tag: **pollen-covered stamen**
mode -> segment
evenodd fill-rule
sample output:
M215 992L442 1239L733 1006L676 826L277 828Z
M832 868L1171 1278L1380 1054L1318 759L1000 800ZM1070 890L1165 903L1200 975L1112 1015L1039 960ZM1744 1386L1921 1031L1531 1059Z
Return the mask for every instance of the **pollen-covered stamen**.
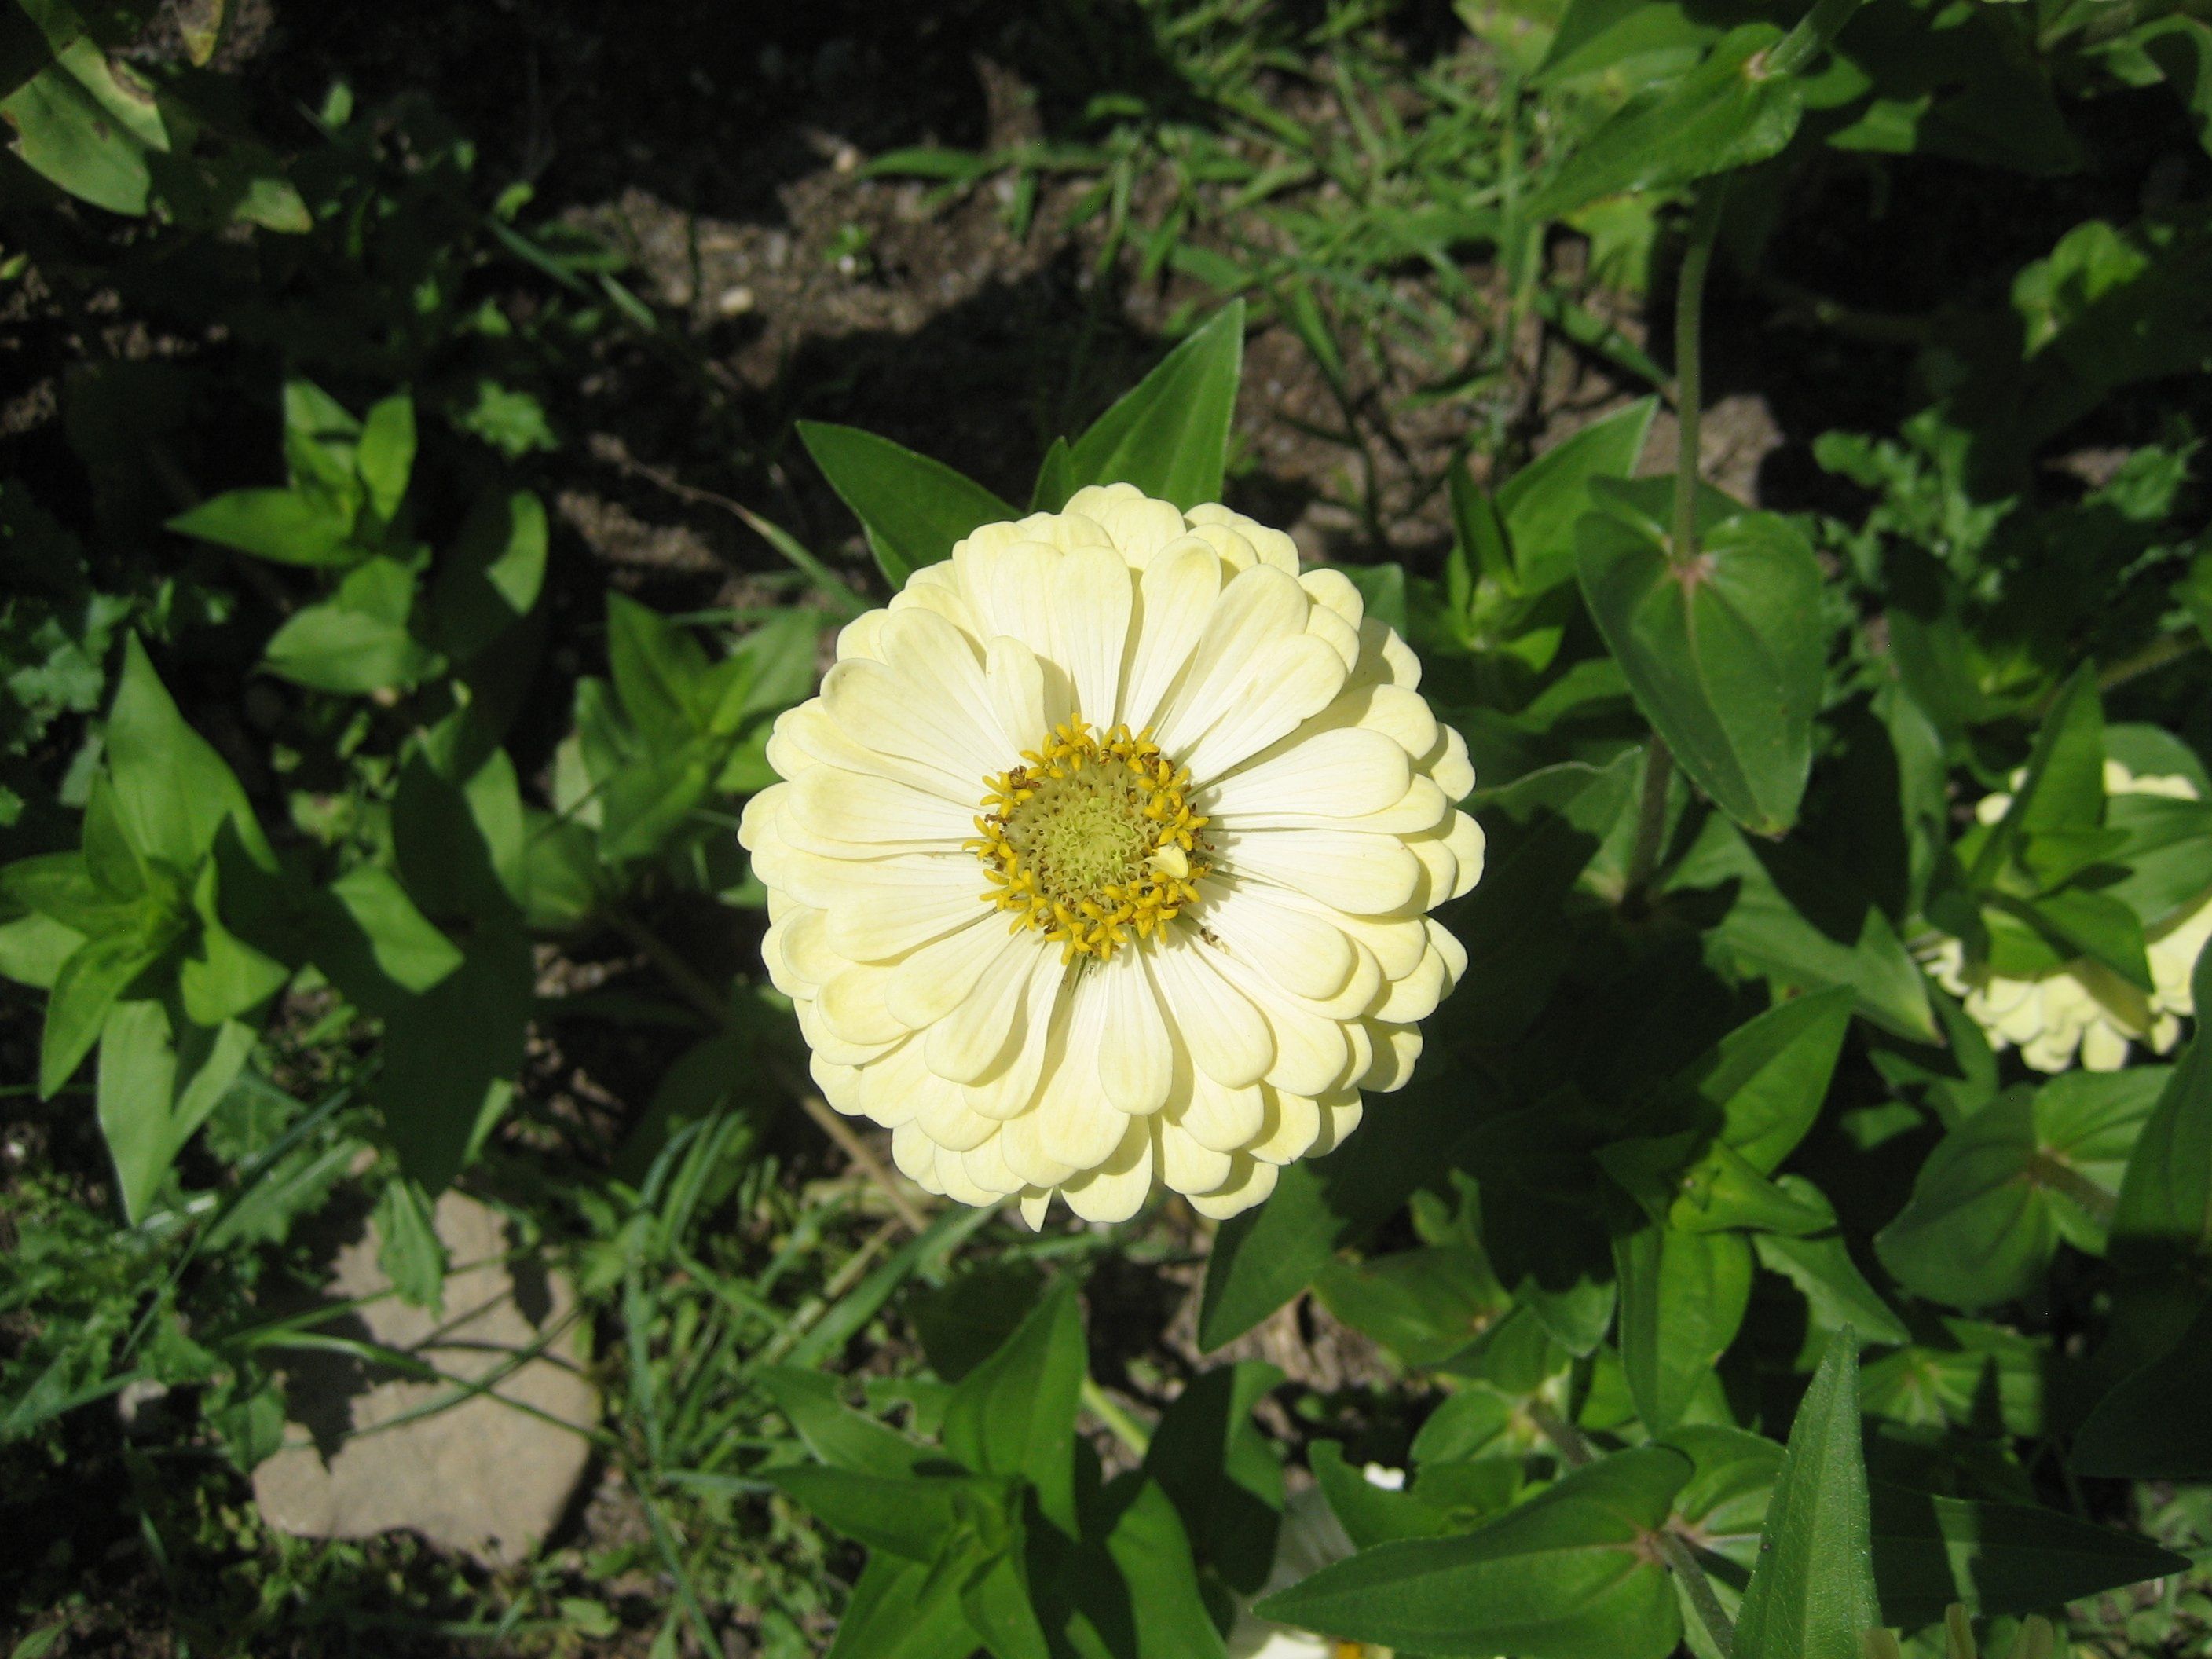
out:
M1062 945L1064 960L1090 955L1103 960L1132 939L1148 939L1199 897L1196 884L1211 869L1202 831L1209 820L1188 805L1189 773L1174 767L1146 731L1133 735L1122 725L1098 736L1079 715L1056 727L1045 743L1007 773L988 777L975 838L966 844L979 855L992 888L982 899L1015 914L1012 926L1032 928Z

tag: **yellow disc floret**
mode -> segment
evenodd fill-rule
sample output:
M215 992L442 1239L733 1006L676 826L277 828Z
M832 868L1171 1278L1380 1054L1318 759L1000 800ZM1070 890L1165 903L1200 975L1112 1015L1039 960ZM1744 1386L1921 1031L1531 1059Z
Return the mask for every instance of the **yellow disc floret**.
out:
M969 848L978 854L991 887L982 900L1014 913L1013 928L1028 927L1061 945L1065 961L1085 955L1103 960L1133 939L1147 939L1199 898L1196 883L1211 870L1202 832L1209 819L1192 811L1187 798L1191 775L1165 757L1148 730L1134 734L1121 725L1099 736L1078 715L1055 727L1040 750L1023 751L1023 764L985 780L987 790Z

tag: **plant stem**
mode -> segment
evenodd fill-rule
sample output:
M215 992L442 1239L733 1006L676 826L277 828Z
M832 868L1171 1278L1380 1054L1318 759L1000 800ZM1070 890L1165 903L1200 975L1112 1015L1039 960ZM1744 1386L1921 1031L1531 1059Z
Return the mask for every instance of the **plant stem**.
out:
M1664 1526L1654 1535L1662 1558L1680 1582L1692 1607L1722 1659L1732 1659L1734 1624L1720 1603L1711 1581L1683 1536Z
M927 1224L926 1218L872 1152L826 1102L781 1066L770 1066L805 1111L860 1172L883 1192L896 1213L909 1231L919 1234ZM658 934L628 910L617 907L608 915L613 926L647 955L670 983L721 1030L734 1030L726 1000Z
M1700 458L1699 441L1702 392L1701 333L1704 290L1728 189L1727 174L1698 189L1677 284L1675 334L1678 427L1678 455L1674 489L1673 534L1669 559L1679 568L1695 558L1696 495Z
M1083 1406L1100 1419L1123 1444L1140 1460L1148 1453L1150 1441L1149 1431L1094 1380L1086 1375L1080 1384L1080 1396Z

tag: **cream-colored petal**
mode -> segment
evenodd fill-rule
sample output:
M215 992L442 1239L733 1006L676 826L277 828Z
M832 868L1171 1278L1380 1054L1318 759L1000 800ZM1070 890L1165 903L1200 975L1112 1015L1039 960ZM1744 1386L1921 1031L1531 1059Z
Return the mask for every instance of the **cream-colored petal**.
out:
M1136 732L1152 724L1164 698L1183 674L1219 595L1224 574L1218 557L1204 543L1188 539L1168 549L1146 568L1139 583L1137 607L1129 635L1122 701L1115 717Z
M967 1106L960 1085L936 1077L924 1066L909 1068L907 1082L915 1098L915 1121L941 1148L964 1152L997 1136L1000 1126L997 1121L972 1112Z
M2080 1044L2081 1064L2092 1072L2115 1072L2126 1063L2129 1045L2127 1037L2110 1023L2102 1020L2091 1023L2083 1032Z
M971 810L981 796L980 781L909 752L882 752L855 739L839 725L823 698L817 697L779 718L776 740L806 754L809 764L830 764L848 771L878 774ZM878 665L864 665L880 673L888 672ZM786 770L784 776L795 777L797 773Z
M1120 681L1133 604L1133 585L1129 568L1116 550L1087 548L1065 556L1054 574L1052 600L1057 648L1055 658L1072 680L1077 708L1097 728L1110 727L1120 702Z
M1219 525L1236 532L1252 545L1262 563L1294 577L1298 574L1299 564L1296 544L1287 533L1267 526L1217 503L1206 503L1192 507L1186 516L1194 526Z
M1011 1119L1029 1109L1035 1100L1048 1050L1054 1008L1064 994L1070 971L1059 962L1057 951L1047 945L1039 951L1023 996L1023 1007L1011 1040L993 1067L968 1088L970 1109L999 1120Z
M1018 1201L1019 1212L1024 1221L1035 1232L1040 1232L1048 1214L1052 1196L1051 1190L1025 1187Z
M1425 878L1422 864L1402 840L1392 837L1315 830L1268 830L1231 831L1217 838L1218 866L1242 877L1256 877L1304 892L1323 902L1356 915L1383 915L1403 909L1416 896Z
M1443 955L1432 949L1426 952L1413 973L1390 983L1382 1001L1370 1011L1374 1018L1390 1022L1408 1023L1428 1017L1449 988L1449 979Z
M1359 1087L1379 1092L1394 1092L1410 1081L1423 1047L1419 1027L1367 1022L1365 1027L1372 1046L1372 1055L1367 1073L1359 1079Z
M1052 953L1037 935L1026 932L1012 936L1017 947L995 957L968 996L927 1030L923 1054L932 1072L955 1082L974 1083L986 1077L1009 1053L1009 1045L1023 1036L1024 1015L1035 974L1048 970Z
M1172 1042L1140 950L1124 950L1104 962L1086 966L1079 971L1098 978L1106 1004L1097 1060L1097 1077L1108 1098L1125 1112L1139 1115L1158 1110L1167 1101L1174 1068Z
M1315 914L1273 902L1271 891L1227 880L1207 883L1205 923L1231 955L1259 965L1276 981L1296 994L1326 1000L1345 988L1357 968L1358 952L1346 933Z
M1211 1194L1190 1195L1188 1201L1197 1212L1214 1220L1224 1220L1262 1203L1274 1190L1279 1173L1277 1166L1246 1157L1235 1158L1235 1170L1230 1180Z
M1049 658L1054 647L1050 605L1052 573L1064 555L1056 548L1040 540L1015 541L994 547L978 547L975 536L957 546L952 559L963 596L976 618L978 637L986 640L1003 635L1019 640L1041 657Z
M1364 599L1343 571L1324 566L1304 571L1298 577L1302 586L1318 607L1326 610L1346 625L1353 639L1355 654L1347 666L1356 663L1359 631L1364 617Z
M1320 1131L1306 1155L1310 1157L1324 1156L1334 1150L1358 1126L1364 1115L1364 1104L1359 1092L1355 1088L1322 1097L1317 1101L1321 1121Z
M1162 1182L1172 1190L1186 1194L1201 1194L1215 1190L1231 1178L1232 1168L1231 1154L1206 1146L1163 1115L1153 1118L1154 1163Z
M1438 744L1424 757L1421 766L1453 801L1463 800L1474 788L1476 780L1464 738L1455 728L1440 725Z
M881 660L880 630L890 612L886 608L867 611L839 629L835 641L835 659L839 661L856 659Z
M832 1031L848 1042L864 1043L892 1042L909 1030L890 1012L885 998L890 970L872 964L853 963L823 984L814 1005Z
M1127 1220L1140 1208L1153 1189L1152 1138L1147 1120L1124 1118L1119 1144L1096 1166L1076 1175L1061 1186L1062 1195L1076 1214L1089 1221L1110 1224Z
M1395 631L1370 616L1360 623L1360 659L1348 681L1348 686L1370 683L1395 684L1408 690L1419 690L1422 671L1417 657Z
M1304 634L1275 641L1255 658L1249 681L1238 690L1223 715L1182 753L1194 778L1218 778L1294 732L1304 720L1325 708L1341 685L1344 671L1340 661L1325 642Z
M962 1160L966 1176L984 1191L1002 1197L1023 1190L1027 1183L1009 1165L1005 1158L1002 1135L995 1133L979 1145L963 1152Z
M1237 1152L1261 1134L1266 1116L1262 1085L1255 1083L1234 1089L1215 1082L1200 1071L1193 1074L1188 1096L1171 1100L1161 1118L1204 1147L1224 1153Z
M970 923L913 951L893 966L884 1000L895 1018L911 1029L921 1029L945 1017L970 994L977 982L1002 952L1020 947L1020 941L1008 932L1000 913L978 906Z
M936 1190L935 1164L936 1145L917 1124L910 1121L893 1129L891 1149L894 1164L900 1172L929 1189Z
M825 765L808 769L788 787L793 793L780 831L788 843L819 852L816 839L825 840L876 857L888 851L932 848L953 851L975 833L973 810L878 775L854 773Z
M1000 772L1012 769L1023 751L1037 749L1054 726L1066 720L1073 712L1073 694L1066 676L1056 665L1046 662L1019 641L1002 635L990 641L986 658L986 680L991 694L1005 750Z
M1109 1005L1106 989L1097 975L1078 975L1064 1002L1062 1017L1055 1020L1053 1050L1048 1053L1038 1102L1040 1140L1046 1154L1083 1171L1104 1162L1121 1141L1128 1120L1107 1097L1098 1080L1097 1063Z
M1403 800L1413 783L1410 763L1403 749L1383 734L1354 728L1327 731L1274 749L1267 757L1217 778L1194 798L1194 807L1229 828L1265 827L1283 815L1342 818L1380 812Z
M1157 938L1145 958L1159 993L1161 1006L1169 1014L1199 1070L1219 1083L1236 1088L1259 1081L1274 1060L1274 1044L1268 1024L1248 999L1226 981L1210 959L1212 952L1180 921Z
M1187 533L1183 515L1170 502L1148 497L1132 485L1087 486L1070 497L1064 510L1088 517L1102 528L1130 567L1141 570L1148 566L1162 549Z
M988 1206L1001 1196L975 1182L967 1170L965 1154L939 1146L936 1152L933 1164L939 1190L956 1201L976 1207Z
M833 949L854 960L882 962L894 959L939 936L969 926L983 908L981 880L973 886L945 881L925 886L920 883L856 884L856 892L830 905L827 935Z
M1313 1097L1269 1087L1263 1089L1265 1113L1261 1132L1244 1150L1255 1158L1278 1164L1290 1163L1305 1153L1321 1131L1321 1115Z
M1154 725L1162 749L1180 755L1234 708L1269 647L1285 636L1303 637L1310 602L1294 579L1267 567L1256 567L1235 575L1221 590L1191 655L1190 672L1171 694Z
M1485 865L1487 836L1470 814L1455 811L1445 836L1445 843L1454 856L1457 877L1446 896L1452 899L1462 896L1478 883Z
M1003 1124L1000 1145L1010 1168L1020 1175L1033 1187L1053 1189L1076 1172L1075 1167L1052 1157L1044 1147L1042 1135L1044 1119L1041 1107L1034 1107Z
M1313 1013L1297 1000L1281 991L1255 967L1246 965L1235 957L1214 953L1210 959L1222 976L1247 997L1267 1021L1276 1054L1265 1079L1277 1087L1310 1095L1329 1089L1342 1077L1350 1054L1341 1023Z
M960 708L944 705L919 695L914 680L877 662L854 661L835 665L823 680L823 702L838 726L853 742L883 755L903 757L963 785L964 799L978 799L982 778L1004 769L1006 759L998 742L995 714L988 736L978 722ZM877 769L901 776L904 771L880 765Z

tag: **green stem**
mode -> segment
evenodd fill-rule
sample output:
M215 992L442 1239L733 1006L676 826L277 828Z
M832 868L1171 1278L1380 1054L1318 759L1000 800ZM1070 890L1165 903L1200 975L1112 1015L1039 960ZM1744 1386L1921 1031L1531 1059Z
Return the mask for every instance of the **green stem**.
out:
M1728 189L1727 174L1702 186L1697 192L1677 286L1675 343L1679 436L1670 560L1679 568L1695 558L1695 526L1702 391L1701 336L1704 290Z
M1096 1381L1085 1375L1080 1385L1081 1403L1140 1460L1148 1453L1150 1441L1149 1432Z

